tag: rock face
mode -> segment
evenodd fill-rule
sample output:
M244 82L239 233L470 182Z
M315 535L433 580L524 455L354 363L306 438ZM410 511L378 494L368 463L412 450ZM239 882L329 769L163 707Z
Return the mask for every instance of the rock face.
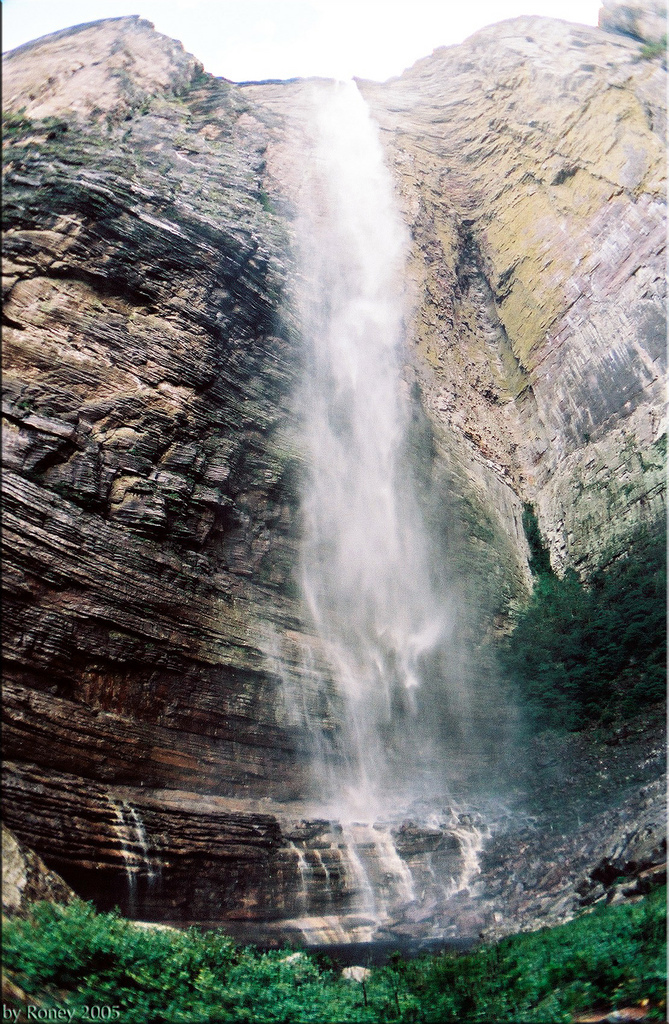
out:
M240 86L206 75L196 60L136 17L92 23L21 47L5 59L4 464L5 817L13 830L84 896L159 920L226 920L244 935L260 935L260 922L293 921L295 934L322 936L362 937L381 924L413 936L428 932L449 886L463 889L468 856L455 827L408 820L346 838L337 822L312 820L307 806L284 803L310 797L308 744L294 698L335 735L338 711L323 652L311 632L292 573L298 559L302 459L295 396L302 360L298 323L290 305L291 223L300 189L300 160L308 140L309 82ZM378 121L413 242L410 266L413 296L405 374L425 514L444 542L463 601L500 626L530 585L521 506L534 503L555 567L588 569L616 557L663 513L664 69L633 37L524 17L478 34L459 47L443 48L386 84L358 83ZM447 890L417 903L408 890L427 882L436 854ZM492 904L462 928L483 928ZM482 619L462 619L470 641Z
M8 682L6 697L13 748L23 758L36 730L62 723L44 760L52 767L81 771L90 777L256 793L302 791L293 737L265 653L275 616L283 632L295 625L296 611L289 597L296 511L288 480L296 464L291 444L289 394L298 361L276 310L285 268L280 227L261 203L258 141L233 139L242 103L223 82L197 92L197 64L138 20L104 23L8 58L10 92L22 69L74 46L95 63L99 47L113 52L105 71L116 90L119 53L129 67L146 66L145 47L174 56L169 77L150 81L156 113L133 113L126 93L97 91L111 106L82 120L28 122L18 117L6 167L5 538L14 553L9 567ZM64 71L36 110L69 107L72 84ZM188 103L177 95L189 81Z
M19 841L3 823L2 828L2 862L3 868L2 891L3 914L14 915L22 915L33 901L46 900L66 904L76 895L58 875L48 869L42 860L31 850Z
M361 85L383 127L417 245L417 277L422 291L414 341L433 418L460 431L537 510L555 568L589 567L615 557L639 528L662 517L665 428L661 414L665 361L665 154L664 71L658 60L641 60L639 43L594 29L523 17L478 33L459 47L440 49L385 86Z
M276 943L287 938L314 943L362 941L404 934L398 924L412 906L417 935L424 931L431 912L444 894L465 888L475 865L469 849L481 841L481 831L472 823L447 814L437 827L425 828L410 822L342 825L334 820L290 816L305 808L265 801L240 807L239 801L171 789L163 791L102 785L88 779L17 763L7 763L5 816L10 826L30 835L35 847L49 846L48 861L75 885L77 893L107 911L118 905L128 916L173 923L225 923L239 938ZM62 898L56 887L53 898Z
M621 0L603 0L603 5L598 18L599 27L606 31L620 34L650 44L666 42L667 34L667 6L665 0L646 0L642 3L628 2Z

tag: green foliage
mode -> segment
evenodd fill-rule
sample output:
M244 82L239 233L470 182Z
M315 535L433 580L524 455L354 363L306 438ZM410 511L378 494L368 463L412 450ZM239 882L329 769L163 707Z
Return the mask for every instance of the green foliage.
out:
M210 73L206 72L202 66L198 64L194 69L189 85L191 89L201 88L212 83L213 77Z
M526 503L523 507L522 523L530 551L529 567L534 575L551 574L550 556L548 550L544 545L535 511L531 505Z
M96 914L90 905L76 901L70 908L36 903L29 921L9 921L3 931L3 962L30 996L38 995L45 1005L51 1002L81 1010L86 1003L120 1008L119 1022L169 1022L278 1021L376 1020L376 1015L359 1013L362 995L356 987L340 985L331 972L320 970L311 958L301 955L292 959L286 951L264 953L251 949L242 949L220 933L208 932L141 929L115 914Z
M341 979L324 958L283 951L265 952L239 947L220 933L139 928L115 914L96 914L90 905L77 902L66 908L44 903L34 905L30 919L7 921L3 930L4 964L27 994L44 1006L53 1004L81 1011L86 1004L119 1008L118 1022L222 1022L226 1021L337 1022L394 1021L405 1022L568 1021L574 1012L603 1002L614 1007L648 999L661 1020L664 967L664 888L633 906L601 907L569 924L482 947L467 956L448 954L407 962L396 956L390 966L373 970L363 985Z
M650 42L643 45L639 53L639 59L646 60L652 60L657 57L662 58L663 64L666 68L667 35L663 35L660 39L654 42Z
M69 131L69 126L67 122L60 118L50 116L42 119L39 123L39 127L46 132L48 140L58 140Z
M561 580L551 572L534 517L528 515L526 528L532 553L531 567L535 575L535 586L529 606L519 615L513 632L500 649L502 666L509 679L514 682L535 726L576 730L594 723L611 724L616 718L663 701L665 690L666 656L665 618L666 586L665 546L663 535L638 540L625 557L619 559L608 568L597 571L585 587L571 569Z
M28 133L33 130L33 122L28 118L24 116L24 107L19 112L3 112L2 119L2 129L3 139L12 139L20 137Z
M657 1009L657 1019L661 1019L659 1008L663 1000L666 970L664 947L665 929L664 888L643 903L625 907L602 907L566 925L506 939L495 946L486 946L465 957L448 955L407 965L405 980L413 992L421 993L422 1021L444 1022L494 1021L498 1022L571 1021L574 1014L599 1004L620 1006L649 999Z
M271 213L275 212L274 206L270 197L266 191L261 187L258 192L258 201L265 212Z

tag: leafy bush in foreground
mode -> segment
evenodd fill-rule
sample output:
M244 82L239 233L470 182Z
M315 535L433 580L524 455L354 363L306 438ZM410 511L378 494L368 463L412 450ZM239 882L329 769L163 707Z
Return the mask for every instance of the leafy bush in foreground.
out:
M420 996L422 1015L416 1019L427 1022L469 1021L528 1022L571 1021L573 1014L597 1006L624 1006L648 999L654 1008L648 1015L661 1020L666 978L665 943L665 888L660 889L642 903L630 906L602 907L563 926L509 938L464 957L444 956L408 963L403 974L412 992Z
M4 927L4 964L22 988L42 1006L68 1006L82 1019L83 1006L118 1007L118 1023L251 1021L264 1022L364 1022L368 1021L431 1022L497 1022L570 1021L574 1013L596 1005L619 1006L650 999L651 1015L662 1020L665 968L664 950L664 888L638 904L600 908L566 925L508 939L465 956L447 954L406 962L397 957L390 967L374 969L363 985L341 979L339 973L308 956L287 951L266 953L239 947L218 932L144 930L114 914L96 914L90 905L77 902L68 908L36 903L30 921L12 920Z

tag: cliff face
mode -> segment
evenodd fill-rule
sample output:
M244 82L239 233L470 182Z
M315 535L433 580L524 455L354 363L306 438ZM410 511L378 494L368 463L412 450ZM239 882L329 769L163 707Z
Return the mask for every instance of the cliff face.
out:
M35 97L8 125L5 207L5 542L8 548L7 690L8 734L21 757L33 758L34 732L62 723L38 761L101 778L217 788L222 777L238 790L264 792L301 787L299 776L278 767L293 745L264 651L272 614L287 628L297 615L288 593L294 549L295 500L285 482L293 470L289 406L297 359L276 311L286 260L280 227L263 208L259 181L260 143L238 128L244 105L232 88L214 81L198 91L199 66L146 24L128 18L59 37L8 58L7 92L30 90L21 75L37 74ZM72 51L83 55L92 94L86 118L34 120L30 117L85 101ZM53 72L50 86L41 84L42 60ZM152 113L141 107L146 87L152 92ZM125 68L140 69L129 85Z
M308 812L252 800L301 798L309 795L308 744L294 698L336 732L336 698L315 685L327 673L294 584L300 530L298 492L302 456L295 396L300 373L299 327L290 306L292 221L301 183L301 146L309 146L310 83L238 87L205 74L195 60L140 20L125 17L63 32L14 51L5 61L4 463L5 815L14 831L87 896L105 887L109 902L161 918L295 916L357 909L364 884L354 878L355 842L327 829L303 835L293 819ZM639 41L540 19L517 19L433 55L384 85L359 83L378 120L412 239L413 308L405 374L425 510L437 534L448 518L453 574L479 577L478 596L488 615L502 615L530 586L521 505L534 503L556 567L596 565L621 553L640 527L656 524L663 510L663 73L658 59L640 59ZM388 837L362 843L381 878ZM447 827L430 841L445 855L459 844ZM408 844L403 854L420 874L424 849ZM402 902L403 867L394 859L394 900Z
M644 43L648 46L659 45L660 49L666 47L667 29L667 9L666 0L643 0L639 2L624 0L604 0L598 19L599 27L606 31L616 33Z
M577 566L585 570L619 555L637 529L662 517L665 434L662 412L665 360L665 72L658 60L640 60L640 42L592 29L536 18L522 18L483 30L458 47L439 50L385 86L362 85L385 132L416 243L416 276L420 287L414 339L416 359L434 419L490 460L499 475L536 508L556 569Z
M21 915L29 912L30 904L38 900L46 900L66 904L76 895L55 873L50 871L37 855L18 841L14 835L2 824L2 863L3 867L2 896L3 913Z

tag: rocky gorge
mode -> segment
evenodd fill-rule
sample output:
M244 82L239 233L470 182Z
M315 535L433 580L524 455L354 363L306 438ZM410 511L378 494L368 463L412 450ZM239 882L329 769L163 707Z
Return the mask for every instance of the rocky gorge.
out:
M497 675L489 641L508 632L534 584L522 510L531 505L555 573L589 574L632 554L640 536L664 529L665 69L659 56L643 56L658 28L630 27L626 6L606 3L599 30L538 18L515 18L434 53L386 84L358 81L379 133L409 239L409 303L401 376L409 426L406 457L454 606L450 669L471 690L470 733L449 748L449 789L437 801L363 823L325 815L313 783L311 722L337 746L343 712L327 649L306 612L298 578L306 466L299 391L306 361L293 289L296 278L295 228L312 140L312 82L234 84L207 74L196 59L137 17L99 21L32 42L5 56L3 342L4 821L18 839L80 895L144 920L220 924L242 939L321 943L472 938L563 919L598 900L633 898L661 874L664 860L663 731L650 723L625 740L525 737ZM568 808L558 806L565 785L575 794Z

